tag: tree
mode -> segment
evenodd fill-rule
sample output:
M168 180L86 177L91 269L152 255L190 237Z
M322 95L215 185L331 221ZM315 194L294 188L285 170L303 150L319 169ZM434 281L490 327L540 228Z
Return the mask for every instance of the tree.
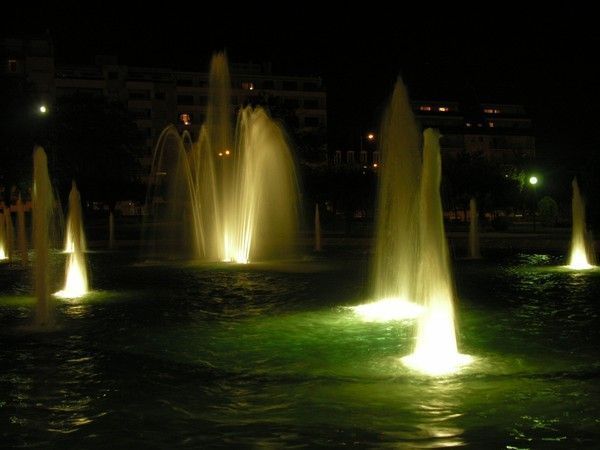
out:
M143 145L142 136L123 105L108 101L105 97L75 94L58 98L50 114L46 147L48 153L49 169L61 194L65 196L70 188L71 180L76 180L84 201L92 201L107 202L112 209L117 200L142 197L143 190L140 185L140 158L143 154Z
M539 201L537 206L540 216L540 221L546 226L555 226L558 219L558 205L556 201L549 196L545 196Z
M37 97L33 86L23 78L13 78L6 76L1 79L0 88L0 129L0 152L2 156L0 162L0 188L4 193L4 201L10 201L9 194L15 185L24 196L28 191L31 184L32 162L32 154L35 143L40 143L47 117L43 116L38 110L39 106L36 102Z

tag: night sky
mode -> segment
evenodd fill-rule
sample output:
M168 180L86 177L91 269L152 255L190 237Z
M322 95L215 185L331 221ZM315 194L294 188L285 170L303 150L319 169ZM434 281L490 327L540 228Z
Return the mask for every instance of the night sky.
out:
M310 3L282 4L281 11L265 5L227 6L221 11L192 11L203 4L191 6L180 3L153 9L142 5L137 13L125 13L106 5L80 13L77 3L61 2L61 6L30 7L8 12L6 34L50 30L54 40L56 57L59 62L92 62L95 54L117 54L122 63L199 70L206 70L211 52L226 48L231 61L272 62L274 72L280 74L315 74L323 76L328 90L330 141L344 147L357 140L361 130L376 129L381 110L397 76L402 74L413 98L461 100L466 98L486 101L523 103L534 120L539 158L559 165L568 163L574 171L593 152L600 152L600 135L597 131L600 107L600 71L596 62L600 39L591 13L565 11L544 11L543 17L506 4L501 11L441 11L434 17L426 11L398 15L375 7L332 15Z

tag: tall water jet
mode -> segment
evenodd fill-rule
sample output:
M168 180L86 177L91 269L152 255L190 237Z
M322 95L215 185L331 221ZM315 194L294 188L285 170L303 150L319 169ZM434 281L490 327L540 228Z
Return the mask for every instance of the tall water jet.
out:
M48 286L48 252L49 230L54 204L53 192L48 173L46 154L42 147L36 146L33 153L34 165L34 181L32 202L33 224L33 240L35 251L34 275L35 283L35 294L37 299L36 314L36 324L41 325L50 325L53 320L52 316L51 299Z
M12 260L13 256L14 231L11 211L10 210L10 205L5 205L3 212L4 228L4 247L5 257L10 260Z
M73 253L77 246L82 252L86 251L85 235L83 231L83 223L81 219L81 206L80 197L74 181L73 180L69 198L69 212L67 217L65 237L65 242L64 253ZM72 209L71 199L73 195L77 196L78 205L75 212ZM77 243L73 240L76 238L80 240Z
M469 254L470 258L477 259L481 258L480 249L479 235L478 222L478 214L476 202L475 198L470 198L470 213L469 236Z
M222 54L216 54L211 63L207 119L201 128L197 141L193 142L186 131L181 137L173 126L167 127L159 138L154 156L147 200L147 207L158 224L155 228L164 232L151 241L157 247L159 241L167 242L167 249L191 250L191 257L245 263L252 259L289 256L295 239L298 217L298 187L293 159L283 129L261 108L244 107L240 110L234 134L231 124L230 80L226 57ZM176 236L184 236L183 241L177 242Z
M418 282L416 292L425 309L418 319L416 342L414 353L403 358L404 363L410 367L430 375L441 375L453 372L460 366L469 362L471 357L458 353L455 328L453 302L455 297L447 243L444 229L442 204L440 194L441 170L441 161L439 140L441 135L438 130L427 129L424 133L423 164L420 188L420 206L419 210L420 224L419 240L420 254L419 270L416 278Z
M72 244L72 251L69 253L66 267L65 280L65 284L63 289L55 293L56 296L64 298L77 298L85 295L88 291L87 266L84 252L85 246L85 238L83 230L83 226L80 195L75 183L73 180L69 198L69 206L67 224L67 238Z
M24 207L20 194L16 202L17 218L17 244L18 248L21 258L21 262L25 265L28 261L28 248L26 232L25 214Z
M419 240L418 205L421 158L421 136L414 117L406 88L400 78L396 83L391 99L383 116L378 144L381 157L375 240L376 238L373 274L373 294L376 301L352 308L367 320L380 321L409 318L414 318L421 309L413 303L415 299L416 275L418 267L418 244Z
M575 177L572 182L573 191L572 208L572 233L571 248L568 267L578 270L590 269L594 267L595 261L595 253L593 243L589 238L586 228L585 204L580 192L577 180Z
M319 252L322 250L321 237L321 226L320 221L319 208L318 204L319 203L315 204L315 215L314 224L315 232L314 230L315 236L315 251Z
M3 213L0 213L0 260L4 260L8 259L6 248L6 240L5 223Z

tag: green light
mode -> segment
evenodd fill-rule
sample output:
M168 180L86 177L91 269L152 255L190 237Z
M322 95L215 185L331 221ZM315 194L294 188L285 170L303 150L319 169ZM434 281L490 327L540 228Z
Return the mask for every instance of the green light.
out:
M529 183L532 185L536 185L538 182L538 178L535 176L531 176L529 179Z

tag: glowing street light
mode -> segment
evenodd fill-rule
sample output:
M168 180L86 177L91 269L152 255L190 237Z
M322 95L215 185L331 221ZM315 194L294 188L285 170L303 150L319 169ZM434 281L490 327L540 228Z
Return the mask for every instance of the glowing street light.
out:
M538 182L539 181L537 177L535 176L531 176L529 179L529 183L533 186L535 186Z
M367 139L371 141L374 140L375 136L374 133L370 133L367 135Z
M46 114L48 110L46 106L44 105L40 105L39 109L40 113L45 114Z

